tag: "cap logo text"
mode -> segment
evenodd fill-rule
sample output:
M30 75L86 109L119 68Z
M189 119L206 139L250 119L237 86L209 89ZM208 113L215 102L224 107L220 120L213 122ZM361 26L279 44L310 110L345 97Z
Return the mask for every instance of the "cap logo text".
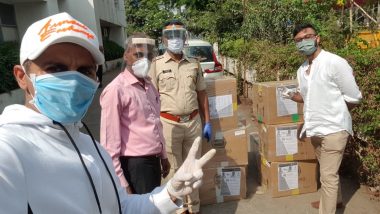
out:
M75 20L63 20L56 23L52 23L52 19L48 19L50 20L43 26L38 34L40 37L40 41L42 42L51 36L51 34L56 33L60 33L68 31L71 31L83 34L89 39L94 39L94 35L89 32L87 27L84 25L80 23Z

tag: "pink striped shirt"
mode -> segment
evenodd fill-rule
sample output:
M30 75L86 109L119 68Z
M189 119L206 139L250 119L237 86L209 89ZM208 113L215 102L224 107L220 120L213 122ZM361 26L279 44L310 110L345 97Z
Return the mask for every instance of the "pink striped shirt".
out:
M129 186L124 176L119 159L120 156L138 156L159 155L163 159L167 158L165 147L165 143L162 131L162 125L160 121L160 101L159 94L149 79L145 79L145 86L133 75L127 69L120 74L105 88L100 97L101 113L101 144L108 152L111 155L116 172L119 177L123 187Z

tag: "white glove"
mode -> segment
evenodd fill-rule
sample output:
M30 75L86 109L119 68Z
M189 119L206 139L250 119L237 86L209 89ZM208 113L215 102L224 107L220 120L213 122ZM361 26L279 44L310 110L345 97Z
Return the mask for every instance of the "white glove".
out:
M287 88L287 87L283 87L281 88L282 90L281 96L286 99L291 99L294 95L295 94L294 90L290 89Z
M202 167L215 155L216 151L215 149L212 149L205 154L204 156L199 159L196 159L196 155L201 142L201 137L197 137L194 142L191 148L187 157L182 165L174 175L172 179L168 181L167 189L170 195L175 197L181 199L186 195L190 194L193 190L201 187L203 174Z

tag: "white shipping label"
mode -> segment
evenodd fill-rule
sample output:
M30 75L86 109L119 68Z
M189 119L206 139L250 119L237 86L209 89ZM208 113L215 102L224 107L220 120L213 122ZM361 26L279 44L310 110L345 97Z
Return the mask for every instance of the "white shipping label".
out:
M232 95L221 95L223 96L218 96L208 97L209 104L210 118L213 119L218 118L229 117L233 116L233 108Z
M226 196L231 196L240 195L240 186L241 176L241 172L240 168L223 168L221 172L221 195Z
M292 126L288 127L277 127L276 130L276 156L291 155L298 153L297 129L297 126Z
M286 98L285 99L283 94L285 90L283 89L292 90L290 91L295 92L297 91L297 89L296 85L289 85L285 86L279 86L276 88L276 92L277 110L277 116L285 116L295 114L298 112L297 109L297 103L289 99Z
M235 131L235 136L237 136L245 134L245 130L243 129L241 130L239 130Z
M294 163L279 164L278 171L278 191L286 191L294 189L298 189L298 164L293 162Z

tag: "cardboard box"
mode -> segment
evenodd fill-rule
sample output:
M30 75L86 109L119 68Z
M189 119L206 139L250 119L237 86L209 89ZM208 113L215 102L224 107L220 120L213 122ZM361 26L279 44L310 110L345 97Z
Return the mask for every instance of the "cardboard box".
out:
M260 97L258 95L258 91L260 83L257 83L257 82L252 85L252 112L253 118L257 120L258 118L258 106Z
M248 154L247 135L245 127L226 131L221 131L213 132L213 140L209 142L202 142L202 155L208 152L212 148L216 149L216 153L214 157L205 165L206 168L213 167L219 167L239 165L248 165Z
M254 96L255 100L253 110L257 112L257 121L267 124L277 124L297 122L303 122L303 105L295 102L289 99L285 99L282 95L283 86L291 90L296 91L297 85L297 80L287 80L283 81L265 82L257 83L253 86L253 90L256 91Z
M238 200L246 197L247 188L246 185L246 166L236 166L232 167L228 167L210 168L203 169L204 176L203 177L203 183L199 190L200 202L201 205L220 203L222 203L227 201Z
M307 193L316 192L317 190L317 161L308 161L286 162L269 162L263 158L262 159L261 169L262 185L265 187L272 197L279 197L295 195Z
M271 162L276 161L283 161L306 160L312 160L316 159L314 148L311 143L310 138L299 139L299 135L302 128L303 123L292 123L288 124L281 124L273 125L259 124L259 133L262 145L262 152L265 158L266 159Z
M221 78L210 79L206 79L206 90L208 97L210 114L210 118L213 128L224 131L225 130L229 130L237 128L238 121L237 114L237 94L236 79L231 77L219 77Z

